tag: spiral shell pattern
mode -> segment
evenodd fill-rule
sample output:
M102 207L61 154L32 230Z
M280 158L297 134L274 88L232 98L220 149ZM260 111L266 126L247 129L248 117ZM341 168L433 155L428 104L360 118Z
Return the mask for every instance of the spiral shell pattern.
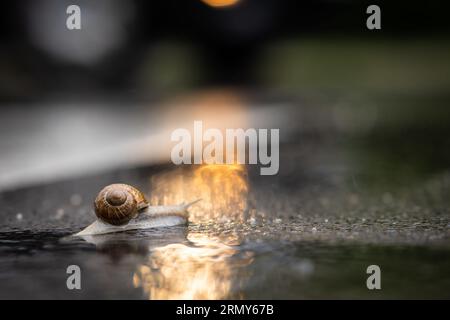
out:
M140 191L133 187L125 184L112 184L102 189L96 198L94 203L96 216L101 220L109 224L118 226L127 224L132 218L136 217L139 211L147 207L148 203L144 196Z

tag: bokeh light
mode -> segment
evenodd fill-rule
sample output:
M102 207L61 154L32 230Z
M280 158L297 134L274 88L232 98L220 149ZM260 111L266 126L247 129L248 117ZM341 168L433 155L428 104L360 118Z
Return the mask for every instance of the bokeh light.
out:
M228 7L233 6L240 2L240 0L200 0L204 3L212 7L219 8Z

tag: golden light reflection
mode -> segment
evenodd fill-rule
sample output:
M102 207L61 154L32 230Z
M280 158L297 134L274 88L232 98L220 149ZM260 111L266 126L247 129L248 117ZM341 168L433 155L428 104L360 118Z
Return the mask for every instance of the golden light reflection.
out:
M200 0L204 3L212 7L216 7L218 8L223 7L227 7L232 6L238 3L241 0Z
M247 217L249 187L248 186L248 177L245 165L236 164L228 165L209 165L193 166L185 168L178 168L172 171L153 176L151 180L151 196L150 201L152 205L168 205L176 203L189 202L198 199L203 199L198 203L190 208L189 222L199 223L209 221L219 222L238 221L244 221Z
M177 96L165 102L161 107L165 111L158 120L162 128L167 128L171 132L177 128L184 128L190 131L193 136L193 122L197 120L202 120L204 129L211 128L219 129L223 134L227 128L248 128L252 126L254 120L249 112L250 106L248 99L234 90L220 89L199 92L192 94ZM171 140L167 140L167 144L171 144Z
M200 234L192 234L187 237L193 244L189 246L184 244L172 244L152 250L148 263L139 266L133 277L133 285L137 288L141 287L149 299L240 299L244 298L240 289L248 274L245 267L253 262L253 254L249 252L240 253L231 246L219 241Z
M239 238L234 234L230 233L223 239L212 238L204 234L190 232L187 238L190 244L176 243L152 249L147 262L139 265L133 276L133 285L137 288L142 288L148 299L244 299L241 288L249 273L247 266L253 262L253 253L237 251L234 246L239 244ZM248 218L249 187L247 166L239 164L206 164L200 165L181 166L172 170L153 175L150 180L150 196L149 200L152 205L171 205L203 199L189 209L189 223L200 223L207 222L220 223L232 221L241 222ZM223 132L227 128L249 128L249 119L243 99L238 95L224 91L209 93L189 99L183 99L178 103L184 108L174 108L175 112L168 115L165 121L172 126L176 119L183 119L184 123L179 125L184 128L191 128L193 120L202 120L205 128L217 128Z

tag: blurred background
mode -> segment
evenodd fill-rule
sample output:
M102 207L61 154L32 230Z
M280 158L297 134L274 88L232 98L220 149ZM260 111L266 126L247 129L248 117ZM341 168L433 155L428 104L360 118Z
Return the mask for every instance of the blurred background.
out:
M139 0L3 0L0 10L0 278L0 298L142 298L159 299L182 298L449 298L450 294L450 89L450 34L449 5L443 1L275 0L178 0L150 1ZM193 120L202 120L205 128L280 128L280 169L278 175L261 177L257 166L172 166L170 133L177 128L193 129ZM189 228L117 235L100 239L61 241L93 221L92 200L106 183L125 182L141 188L153 204L171 204L203 198L202 202L192 208ZM76 263L87 271L84 292L69 292L64 286L66 265ZM383 271L383 290L376 293L365 288L366 266L380 263ZM81 7L81 30L66 29L67 7L73 3ZM366 29L367 7L376 3L381 9L381 30Z
M315 134L335 130L373 136L373 142L381 145L386 137L396 150L402 144L400 158L423 157L420 162L432 161L435 166L446 165L449 159L448 152L436 158L428 148L448 149L448 97L450 63L449 22L445 15L445 5L440 1L398 3L378 2L382 9L382 29L370 31L366 27L366 9L370 2L343 0L308 1L234 0L136 1L107 0L96 1L5 1L0 14L0 131L0 188L4 189L90 173L107 169L168 160L168 134L180 126L192 126L192 120L206 117L222 128L239 119L250 127L283 127L281 139L301 130ZM66 29L66 8L76 2L82 9L82 30ZM425 134L437 136L432 145L423 141L428 155L419 154L408 144L421 142ZM392 147L384 145L388 157ZM383 130L372 130L376 125L383 126Z

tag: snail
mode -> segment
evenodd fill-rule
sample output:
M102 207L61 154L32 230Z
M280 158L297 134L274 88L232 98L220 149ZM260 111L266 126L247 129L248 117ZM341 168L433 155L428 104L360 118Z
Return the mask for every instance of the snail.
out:
M167 226L172 226L187 223L188 217L188 213L187 209L192 205L201 200L199 199L190 203L171 206L150 206L143 193L132 186L125 184L112 184L103 188L97 196L94 202L94 209L97 219L96 221L75 235L79 236L103 234L130 230L151 228Z

